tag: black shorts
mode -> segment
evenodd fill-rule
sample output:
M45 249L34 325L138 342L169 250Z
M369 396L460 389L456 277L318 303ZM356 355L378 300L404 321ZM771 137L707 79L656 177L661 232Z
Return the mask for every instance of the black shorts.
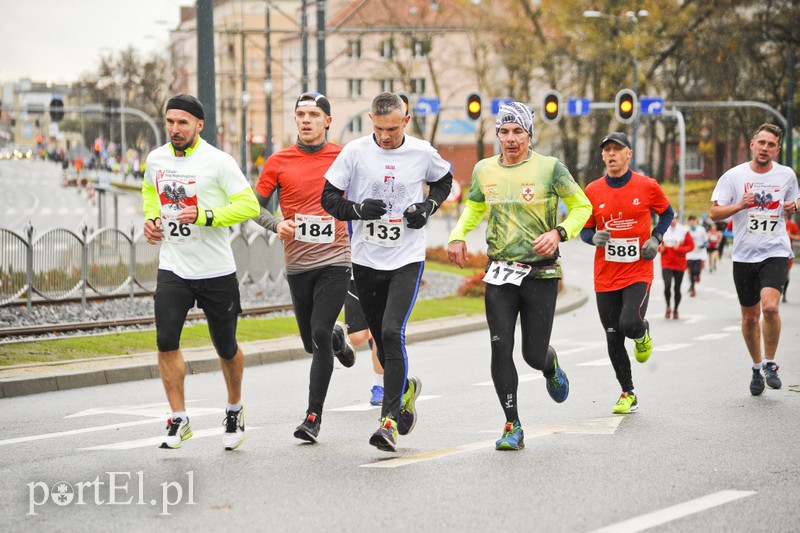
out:
M205 312L211 339L220 357L228 360L237 353L236 331L238 316L241 312L239 287L235 273L218 277L194 280L182 278L170 271L159 269L154 300L158 350L162 352L179 350L181 333L188 312L195 304Z
M788 262L786 257L775 257L756 263L733 262L733 277L740 305L744 307L750 307L759 303L761 290L767 287L781 291L786 281L788 273Z
M354 333L368 329L368 324L360 303L355 283L352 278L349 283L349 288L344 307L346 325L349 333Z

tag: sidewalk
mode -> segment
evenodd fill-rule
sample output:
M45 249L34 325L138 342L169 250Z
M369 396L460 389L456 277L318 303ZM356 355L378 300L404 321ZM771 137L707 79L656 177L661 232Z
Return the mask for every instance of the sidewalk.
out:
M153 352L134 355L114 356L61 362L11 366L0 368L0 398L4 398L131 381L158 378L157 354ZM406 335L406 343L419 342L487 328L485 315L461 316L409 323ZM241 343L246 366L259 365L311 357L304 350L298 335L279 339ZM218 357L212 347L183 350L188 374L219 371ZM582 290L565 285L558 297L555 314L566 313L586 303L589 298Z

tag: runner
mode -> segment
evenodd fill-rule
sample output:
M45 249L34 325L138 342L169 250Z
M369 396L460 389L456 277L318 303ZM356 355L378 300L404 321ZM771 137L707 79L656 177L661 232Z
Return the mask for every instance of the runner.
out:
M704 264L707 258L707 252L708 240L707 233L703 226L698 224L697 216L691 215L688 218L688 229L692 237L694 244L694 249L686 254L687 266L690 276L690 296L695 298L696 294L695 285L700 282L701 274Z
M241 397L244 357L236 339L238 315L241 311L239 289L228 227L258 215L258 203L252 189L233 158L202 140L199 135L204 125L203 105L193 96L182 94L170 98L166 106L166 129L170 142L152 151L147 158L147 167L142 186L145 222L144 235L149 244L161 243L157 283L154 299L159 371L172 412L167 424L167 435L161 443L161 448L179 448L193 433L186 411L184 393L185 365L180 346L181 333L188 311L196 304L204 311L212 341L219 357L227 389L228 402L225 411L223 443L226 450L233 450L241 445L245 437L245 410Z
M585 243L596 245L594 267L596 300L601 323L605 330L609 356L622 392L611 412L618 414L632 413L638 409L638 400L632 378L631 364L625 345L625 338L634 339L636 360L642 364L649 359L653 349L649 323L645 318L653 276L653 260L674 215L668 200L656 180L633 171L628 167L633 154L627 134L615 132L605 137L600 144L606 175L586 186L586 194L593 206L593 212L580 234ZM651 230L651 210L659 215L658 224Z
M547 391L553 400L560 403L568 399L569 381L550 342L561 269L558 244L577 235L592 210L590 203L563 163L554 157L544 156L533 151L530 144L533 132L533 112L521 101L500 106L495 126L502 154L479 161L473 170L472 183L462 214L450 235L448 246L448 259L463 268L467 252L465 240L467 234L479 225L488 208L488 224L486 234L489 261L484 279L486 283L485 308L491 342L491 376L506 420L502 436L496 443L496 450L519 450L524 448L524 432L518 412L518 376L513 357L516 322L520 319L522 336L522 355L527 365L543 373ZM558 224L558 201L562 199L569 210L568 216Z
M665 318L679 320L679 306L682 299L681 288L682 280L687 267L686 254L694 248L694 242L687 228L678 222L678 218L676 215L672 220L669 228L664 235L662 244L658 247L661 254L662 277L664 282L664 292L666 307ZM674 289L674 307L671 307L671 300L673 287Z
M790 218L787 218L786 223L786 227L792 249L792 255L789 259L788 263L787 276L782 292L782 302L787 303L786 293L788 289L790 274L793 265L794 253L794 241L800 241L800 228L795 221Z
M779 310L781 291L785 285L788 268L788 259L794 255L787 235L785 220L796 213L800 193L796 175L792 169L775 161L780 149L783 132L778 126L766 123L759 126L750 142L752 159L727 171L719 180L712 194L711 218L716 221L732 217L734 237L732 248L733 275L742 315L742 333L753 364L750 391L755 396L763 393L766 385L774 389L781 389L782 383L778 374L779 367L776 356L781 330Z
M384 371L377 354L377 347L368 328L368 323L361 306L355 282L351 278L345 304L345 318L350 344L354 347L358 347L367 342L370 347L373 370L373 378L370 393L370 405L377 406L382 404L384 393Z
M295 121L299 136L295 144L270 156L266 161L256 188L262 208L256 222L276 233L283 242L286 271L294 312L305 351L312 354L308 403L304 419L294 432L296 438L316 444L321 426L324 403L332 376L334 353L345 368L355 363L355 353L347 338L344 326L335 321L344 304L351 272L350 241L346 223L337 221L323 210L320 199L325 182L324 174L341 151L341 146L326 141L326 134L332 120L330 103L324 95L312 91L300 95L295 104ZM275 190L280 190L279 201L284 220L276 219L266 208Z
M379 360L385 371L384 400L382 404L380 427L370 438L370 444L384 451L396 451L397 435L409 434L416 422L415 402L421 391L421 380L408 376L408 363L405 342L405 328L416 298L423 270L426 250L425 224L449 194L452 181L450 166L428 142L404 134L404 129L410 118L400 97L392 93L381 93L372 102L370 112L374 133L348 143L325 175L328 181L323 192L322 206L338 220L352 220L353 273L361 304L377 346ZM426 184L430 189L428 196L423 196Z

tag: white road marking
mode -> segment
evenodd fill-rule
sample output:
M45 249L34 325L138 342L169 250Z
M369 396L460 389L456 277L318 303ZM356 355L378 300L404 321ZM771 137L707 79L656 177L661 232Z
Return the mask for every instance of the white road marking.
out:
M135 440L83 448L79 448L79 450L89 451L102 450L128 450L138 448L151 447L159 447L163 440L163 436L151 437ZM222 427L211 428L193 431L193 434L188 441L200 438L204 438L223 434L224 428ZM260 427L246 427L245 433L263 428Z
M543 379L542 374L526 374L524 375L519 375L518 379L520 384L521 383L533 381L537 379ZM474 386L493 386L493 381L489 381L481 382L474 384Z
M724 328L723 327L723 331L734 332L741 332L741 325L738 325L734 326L728 326Z
M717 340L728 337L730 335L727 333L709 333L695 338L692 340L701 341L710 341Z
M575 365L576 366L604 366L611 365L611 362L609 358L603 358L605 359L600 359L582 363Z
M555 434L591 434L612 435L625 417L612 417L587 420L568 424L544 424L524 426L526 440ZM495 446L496 440L492 439L448 448L435 450L411 456L380 460L375 462L359 465L365 468L395 468L474 451Z
M368 403L360 403L356 404L342 407L329 409L329 411L344 412L356 412L367 411L381 408L378 406L373 406ZM422 394L417 398L417 402L430 400L441 397L438 395L426 395Z
M169 416L171 411L168 402L159 402L155 403L134 405L126 405L110 407L91 408L74 414L65 416L64 418L71 418L105 414L144 416L162 419ZM187 414L190 416L201 416L207 414L220 413L224 410L220 408L190 408ZM207 400L186 400L187 404L192 403L203 402Z
M577 353L598 348L603 347L607 344L603 341L604 342L595 342L587 343L583 346L578 347L564 350L562 349L557 350L557 353L559 356L568 354Z
M598 529L594 533L635 533L670 522L674 520L716 507L757 493L753 491L724 490L718 492L640 516Z
M654 352L668 352L678 350L692 346L692 343L676 343L672 344L668 344L660 345L656 344L653 349Z

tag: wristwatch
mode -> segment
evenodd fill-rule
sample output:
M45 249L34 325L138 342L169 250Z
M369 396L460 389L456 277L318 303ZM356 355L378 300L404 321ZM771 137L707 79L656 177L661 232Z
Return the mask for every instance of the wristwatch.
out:
M568 237L567 232L564 228L560 226L556 226L556 228L555 228L559 235L561 241L563 242L567 241Z
M212 226L213 222L213 211L211 210L205 210L206 220L205 226Z

